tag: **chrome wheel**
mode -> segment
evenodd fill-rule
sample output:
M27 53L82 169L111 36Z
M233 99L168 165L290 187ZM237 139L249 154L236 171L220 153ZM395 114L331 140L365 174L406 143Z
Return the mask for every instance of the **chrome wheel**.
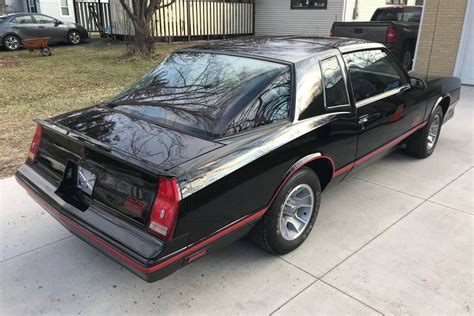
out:
M80 43L81 39L80 35L77 31L73 31L69 33L69 41L70 43L75 45Z
M429 151L435 146L439 132L441 123L440 116L436 115L433 120L430 126L427 138L427 148Z
M4 43L5 47L9 50L15 50L19 48L20 43L19 39L15 36L10 35L12 36L6 36Z
M280 219L279 219L281 235L286 240L293 240L299 237L304 231L311 219L314 208L314 194L312 188L306 184L301 184L297 186L290 192L282 206L282 210L280 213Z

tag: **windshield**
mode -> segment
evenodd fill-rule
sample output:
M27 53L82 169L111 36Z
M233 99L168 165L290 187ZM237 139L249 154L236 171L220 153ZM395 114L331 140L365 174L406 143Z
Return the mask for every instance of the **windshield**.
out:
M421 16L421 8L388 8L386 9L380 9L375 12L372 21L382 21L403 22L420 22Z
M288 66L276 63L249 58L210 53L192 52L179 52L171 55L149 73L137 81L112 100L109 106L115 109L155 121L163 125L209 137L214 137L225 134L228 129L228 125L275 80L288 71ZM283 117L280 110L278 117Z

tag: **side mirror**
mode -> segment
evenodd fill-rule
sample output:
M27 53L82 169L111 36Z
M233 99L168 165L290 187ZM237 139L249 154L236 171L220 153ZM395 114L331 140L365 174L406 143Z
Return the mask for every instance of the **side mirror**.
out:
M56 26L63 24L61 21L57 20L54 22L55 27Z
M415 89L424 90L425 90L427 86L426 85L425 81L421 79L413 77L410 77L410 86Z

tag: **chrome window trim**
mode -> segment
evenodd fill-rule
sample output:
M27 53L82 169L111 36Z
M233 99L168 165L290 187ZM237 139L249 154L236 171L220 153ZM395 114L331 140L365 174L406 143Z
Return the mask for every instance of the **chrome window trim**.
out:
M410 89L410 84L406 84L402 86L382 93L368 98L360 101L356 102L356 107L358 108L383 99L397 94L403 91Z
M350 101L349 90L348 92L347 78L345 70L342 65L340 55L334 55L330 56L326 56L323 58L319 60L319 66L321 74L321 80L324 102L324 107L327 111L328 110L351 107ZM341 72L345 87L346 95L347 99L349 103L343 104L338 105L328 106L326 100L326 91L325 80L323 71L321 63L326 60L330 59L331 58L336 58L337 61Z

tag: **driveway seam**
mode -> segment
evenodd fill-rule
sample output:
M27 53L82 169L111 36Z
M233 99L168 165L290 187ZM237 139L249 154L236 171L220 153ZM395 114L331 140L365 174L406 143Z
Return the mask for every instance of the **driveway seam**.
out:
M385 315L384 313L371 306L357 298L342 290L324 280L320 279L319 281L334 289L343 294L362 304L367 307L380 314L381 315Z
M377 183L364 179L360 178L356 176L353 176L355 180L356 179L367 183L374 185L387 189L403 194L408 196L416 198L421 200L425 200L427 198L423 197L422 197L412 194L396 189L390 187Z
M22 253L16 255L0 261L0 263L6 262L13 259L17 258L30 253L41 249L47 247L51 245L62 241L69 238L73 237L73 235L70 235L65 237L49 243L38 247L34 248Z
M412 209L402 216L379 233L363 245L326 272L319 277L317 277L314 275L279 256L273 255L282 260L288 264L311 276L316 279L307 286L290 298L276 309L268 315L272 315L294 299L313 285L318 281L320 281L332 287L338 291L348 296L373 310L382 315L385 315L373 307L356 298L352 296L348 293L341 290L327 282L323 280L323 278L365 247L387 231L392 227L401 221L406 217L412 213L418 208L427 202L432 202L428 200L430 199L450 185L469 171L473 167L469 167L468 169L464 171L445 185L431 195L427 199L422 198L375 183L358 178L354 176L357 179L375 185L419 199L422 201ZM460 210L452 209L458 211Z
M450 209L454 211L460 212L467 215L474 216L474 214L470 213L470 212L458 209L451 206L446 205L442 203L437 202L430 200L428 200L428 202Z
M450 185L472 169L472 167L470 167L455 178L438 190L431 195L426 199L416 206L411 210L390 225L363 245L333 267L321 276L320 279L322 279L342 264L361 250L395 225L412 213L418 208L427 202L432 202L428 200L430 199Z
M290 298L285 302L282 304L272 312L268 315L272 315L275 313L295 298L305 291L310 287L316 283L320 279L316 279L307 286L297 293Z

